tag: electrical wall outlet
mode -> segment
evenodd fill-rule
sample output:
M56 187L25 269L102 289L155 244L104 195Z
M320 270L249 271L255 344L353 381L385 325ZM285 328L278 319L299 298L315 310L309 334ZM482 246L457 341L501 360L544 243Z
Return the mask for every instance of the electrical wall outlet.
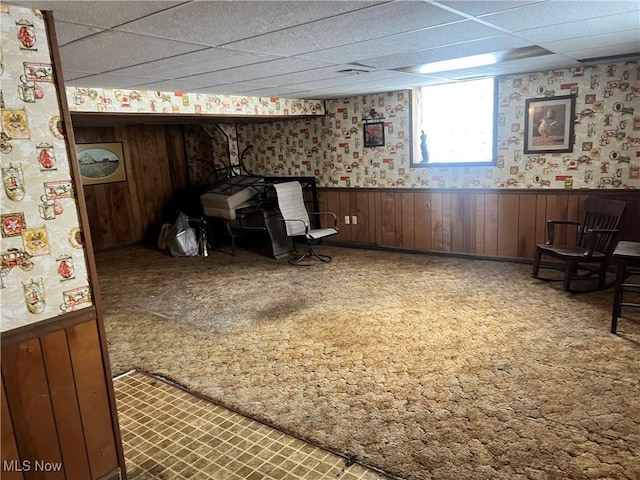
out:
M357 225L358 221L357 223L357 216L353 215L351 221L352 219L352 224L355 225Z
M348 215L344 217L344 221L345 225L349 225L350 223L350 218Z

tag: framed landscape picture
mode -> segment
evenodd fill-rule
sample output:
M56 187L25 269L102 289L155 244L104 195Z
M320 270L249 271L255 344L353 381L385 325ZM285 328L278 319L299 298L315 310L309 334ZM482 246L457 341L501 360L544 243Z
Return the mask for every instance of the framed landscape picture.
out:
M126 181L126 174L122 144L118 142L112 143L78 144L76 146L78 162L83 185L90 185Z

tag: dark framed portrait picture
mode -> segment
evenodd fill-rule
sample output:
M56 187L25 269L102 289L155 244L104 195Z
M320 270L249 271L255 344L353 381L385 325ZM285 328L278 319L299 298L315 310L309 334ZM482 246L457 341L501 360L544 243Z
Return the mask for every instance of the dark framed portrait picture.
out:
M126 174L122 144L118 142L111 143L81 144L76 145L77 156L83 185L88 185L126 181Z
M384 122L372 122L363 124L364 140L364 147L376 147L385 145Z
M575 95L526 99L526 109L525 124L524 153L544 153L573 152L574 135Z

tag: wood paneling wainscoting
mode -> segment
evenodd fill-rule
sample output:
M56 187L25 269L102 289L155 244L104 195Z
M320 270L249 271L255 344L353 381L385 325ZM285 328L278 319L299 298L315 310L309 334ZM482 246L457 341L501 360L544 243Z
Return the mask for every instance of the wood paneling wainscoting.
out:
M380 247L415 251L436 252L516 260L532 260L536 245L545 241L547 219L582 220L584 199L591 196L627 201L627 207L620 229L620 240L640 241L640 192L631 190L584 190L576 191L554 190L489 190L344 189L319 188L321 210L335 212L339 219L340 233L326 243ZM556 237L559 242L571 241L576 231L565 230ZM345 216L350 216L350 224L345 224ZM355 215L358 223L352 222Z
M136 243L145 240L150 225L162 223L165 210L177 193L188 185L188 174L185 157L182 125L130 125L121 127L74 127L76 143L91 143L122 142L127 180L122 182L83 186L93 244L95 251Z
M2 400L1 405L2 479L115 479L124 474L120 467L124 463L109 367L105 356L106 347L94 309L85 309L28 327L15 329L2 335Z

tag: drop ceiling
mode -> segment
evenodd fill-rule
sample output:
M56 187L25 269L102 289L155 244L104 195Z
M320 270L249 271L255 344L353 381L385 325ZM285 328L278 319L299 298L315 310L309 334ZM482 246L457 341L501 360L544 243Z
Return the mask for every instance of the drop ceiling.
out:
M7 1L53 12L65 84L76 86L290 98L325 99L397 90L479 76L534 72L587 65L586 59L596 59L596 63L627 60L640 57L640 2L611 0L435 1L302 1ZM399 70L435 61L534 46L542 47L548 54L488 66L422 75Z

